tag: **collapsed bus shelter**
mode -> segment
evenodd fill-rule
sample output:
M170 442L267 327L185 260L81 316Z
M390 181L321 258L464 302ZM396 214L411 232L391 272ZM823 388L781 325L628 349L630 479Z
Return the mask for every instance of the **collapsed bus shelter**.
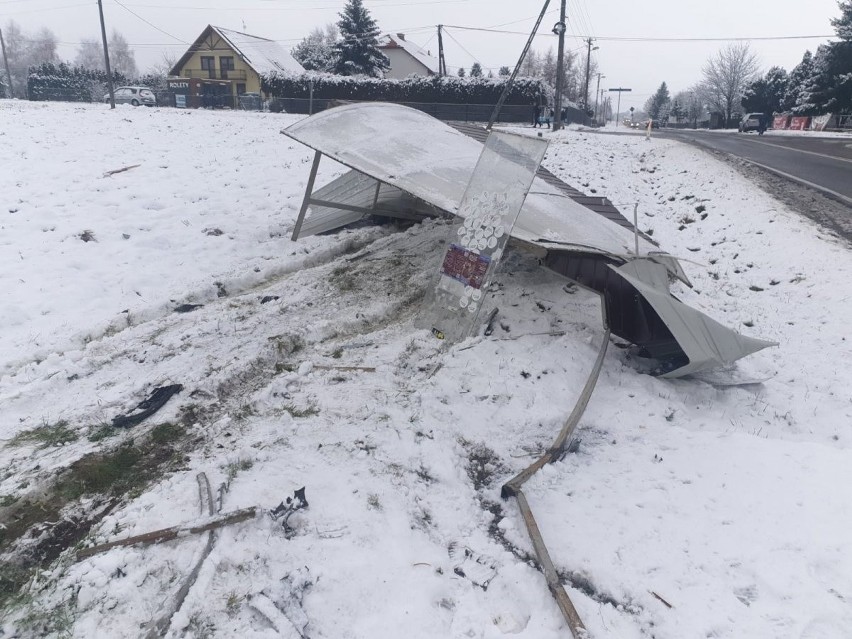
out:
M605 324L612 333L637 346L639 355L655 362L653 371L667 377L678 377L707 368L724 366L775 343L741 335L678 300L668 289L671 278L690 283L677 259L664 252L628 224L621 224L580 204L550 182L536 176L515 223L508 231L510 244L535 254L545 267L602 296ZM482 143L417 110L389 103L366 103L336 107L300 121L281 132L316 151L302 206L293 233L293 239L337 229L372 216L419 221L432 217L465 217L459 208L484 148ZM323 154L351 169L322 187L315 189L317 170ZM498 237L499 227L490 233Z

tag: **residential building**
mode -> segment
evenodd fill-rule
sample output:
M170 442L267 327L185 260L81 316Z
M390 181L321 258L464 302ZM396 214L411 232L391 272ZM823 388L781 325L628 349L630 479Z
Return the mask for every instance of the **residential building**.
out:
M175 106L192 108L226 106L235 107L239 105L238 96L245 94L262 94L261 75L275 71L299 74L305 70L279 43L272 40L214 26L208 25L173 68L168 79L169 91L175 94Z
M413 74L422 76L435 75L439 73L439 61L428 51L411 42L407 41L404 34L400 33L394 35L388 34L380 37L378 48L390 59L391 69L385 73L385 78L401 79Z

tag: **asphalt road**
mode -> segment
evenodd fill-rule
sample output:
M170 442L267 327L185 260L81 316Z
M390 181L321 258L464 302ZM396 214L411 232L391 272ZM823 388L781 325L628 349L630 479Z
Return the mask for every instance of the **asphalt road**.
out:
M805 182L845 198L845 203L852 206L852 138L842 137L823 138L801 136L773 135L769 133L760 137L755 133L718 132L668 129L653 134L694 144L730 154Z

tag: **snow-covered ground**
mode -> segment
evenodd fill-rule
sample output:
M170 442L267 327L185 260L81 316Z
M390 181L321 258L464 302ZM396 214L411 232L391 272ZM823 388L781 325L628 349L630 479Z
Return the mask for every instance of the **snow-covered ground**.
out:
M598 299L541 270L532 256L509 254L489 301L500 308L495 333L447 349L413 324L436 269L448 226L435 221L408 229L362 228L293 243L288 238L309 172L312 152L277 134L294 116L6 102L0 102L0 439L0 498L12 502L88 452L109 448L186 414L194 445L180 468L112 511L91 533L100 542L194 520L198 511L197 473L204 471L214 487L229 481L222 511L257 505L270 509L303 485L311 507L294 515L291 539L267 517L224 528L170 630L172 637L499 637L511 635L543 639L569 636L541 574L525 560L533 552L515 503L500 500L499 486L549 446L575 401L603 338ZM627 214L637 202L641 228L683 260L695 289L677 288L678 296L737 330L781 343L741 362L737 375L758 383L727 387L716 378L665 380L636 373L624 350L612 347L581 426L579 451L542 470L525 489L555 563L592 637L677 639L689 637L840 639L852 628L852 398L849 391L852 258L847 244L786 209L723 163L674 141L566 130L552 135L545 166L584 192L606 195ZM119 549L75 563L67 555L31 585L32 599L0 616L4 636L136 637L163 609L201 553L206 538L192 537L159 545ZM89 435L165 383L182 383L185 389L146 423L116 437L90 442ZM53 447L11 440L18 434L63 421L78 439ZM319 184L341 169L324 161ZM204 305L190 313L172 312L185 303ZM140 167L106 177L105 172L136 164Z

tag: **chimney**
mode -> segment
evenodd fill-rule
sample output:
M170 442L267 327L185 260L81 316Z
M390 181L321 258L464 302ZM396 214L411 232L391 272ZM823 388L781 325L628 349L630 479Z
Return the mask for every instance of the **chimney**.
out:
M397 33L397 38L400 40L405 41L405 34L403 33Z

